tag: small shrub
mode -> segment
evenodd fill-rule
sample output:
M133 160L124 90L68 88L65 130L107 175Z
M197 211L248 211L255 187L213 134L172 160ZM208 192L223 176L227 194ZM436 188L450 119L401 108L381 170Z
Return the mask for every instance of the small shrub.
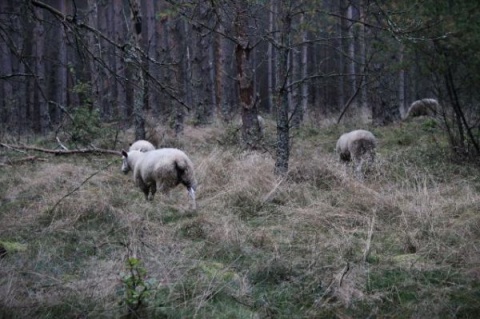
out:
M152 279L147 279L147 272L139 259L131 257L127 259L126 266L127 273L121 274L121 280L123 285L121 293L123 298L120 304L126 306L129 313L135 313L142 307L146 306L151 299L152 291L155 281Z

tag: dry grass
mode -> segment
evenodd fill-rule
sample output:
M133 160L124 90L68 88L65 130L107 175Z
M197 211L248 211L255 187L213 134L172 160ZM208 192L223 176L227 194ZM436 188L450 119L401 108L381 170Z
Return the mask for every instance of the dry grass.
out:
M407 126L374 129L380 140L378 160L373 171L363 183L352 177L351 170L338 162L332 151L337 138L346 127L329 126L322 128L307 127L295 133L289 174L281 179L273 174L274 160L268 152L246 152L226 142L230 133L219 125L206 128L187 127L184 136L176 139L167 131L159 141L162 146L182 147L193 159L199 183L197 212L190 212L185 188L179 187L167 197L159 195L153 202L146 202L130 177L120 173L120 159L112 157L48 157L47 161L0 167L0 245L8 251L0 260L0 317L16 318L49 317L117 318L126 314L125 291L126 259L134 257L142 262L151 291L136 315L142 317L250 318L387 317L454 317L473 318L480 313L480 253L480 184L477 169L449 162L419 122ZM273 127L267 125L267 139L274 140ZM1 158L15 156L10 151L2 150ZM128 146L128 131L119 142Z

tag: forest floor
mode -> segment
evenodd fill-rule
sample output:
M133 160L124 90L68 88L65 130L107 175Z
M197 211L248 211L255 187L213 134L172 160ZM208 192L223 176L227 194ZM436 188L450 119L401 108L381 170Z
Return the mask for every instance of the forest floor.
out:
M356 180L349 169L338 162L334 152L335 143L340 134L355 127L328 125L320 128L308 125L293 134L289 174L284 179L274 176L274 123L267 121L266 148L260 151L245 151L238 147L236 128L217 125L201 128L187 127L183 137L175 140L160 132L156 137L158 146L179 147L189 154L196 168L198 210L192 213L185 187L178 186L168 197L158 194L153 202L147 202L130 175L120 172L121 157L107 154L80 154L59 156L28 150L0 149L0 318L386 318L480 318L480 171L477 166L451 161L446 138L430 121L418 120L386 127L370 128L379 140L376 165L363 182ZM59 142L53 137L32 138L3 136L3 142L56 148ZM108 139L93 141L104 148L127 148L132 136L131 131L115 135L115 143Z

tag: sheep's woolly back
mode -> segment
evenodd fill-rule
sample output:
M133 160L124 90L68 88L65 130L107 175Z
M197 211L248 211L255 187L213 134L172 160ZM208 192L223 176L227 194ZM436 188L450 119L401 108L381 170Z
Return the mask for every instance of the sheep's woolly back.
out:
M196 206L195 201L195 192L197 183L194 174L193 164L186 154L180 150L172 148L165 148L146 152L134 150L124 154L122 170L127 173L129 169L133 170L133 177L136 183L144 192L147 198L150 191L152 194L152 199L156 191L159 190L165 193L179 184L183 184L187 189L189 194L193 200L194 207Z
M196 185L194 174L193 164L186 154L180 150L172 148L163 148L145 153L137 170L137 166L134 171L139 173L145 182L151 182L161 180L165 187L169 189L174 187L181 183L187 187L195 189Z
M437 100L429 98L425 98L427 99L423 99L415 101L411 104L404 118L404 120L408 119L409 118L421 116L434 116L438 113L440 105L439 104Z
M129 150L130 151L137 150L143 152L145 152L155 150L155 148L153 144L145 140L139 140L130 145Z
M336 146L336 151L342 161L358 160L366 154L373 158L377 142L375 137L371 132L364 130L356 130L351 132L343 134L338 140Z
M339 160L346 162L353 161L354 165L353 167L357 178L362 180L367 170L369 170L375 159L375 150L377 142L375 137L371 132L364 130L357 130L344 134L337 140L336 151L341 159Z

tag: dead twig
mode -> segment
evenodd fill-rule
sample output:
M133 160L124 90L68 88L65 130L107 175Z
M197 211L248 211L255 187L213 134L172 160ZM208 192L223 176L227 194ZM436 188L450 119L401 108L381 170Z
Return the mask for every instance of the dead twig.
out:
M57 155L85 154L102 154L121 155L120 151L109 150L96 148L92 149L80 149L74 150L56 149L58 150L52 149L48 149L31 146L23 145L15 145L0 143L0 146L11 149L20 150L26 150L35 151L52 154Z
M111 161L105 166L99 170L95 172L89 176L81 183L57 201L54 205L50 210L51 211L53 215L49 227L51 227L56 217L55 210L60 203L61 202L66 198L68 197L78 190L87 182L96 175L101 172L105 170L114 163L117 161Z

